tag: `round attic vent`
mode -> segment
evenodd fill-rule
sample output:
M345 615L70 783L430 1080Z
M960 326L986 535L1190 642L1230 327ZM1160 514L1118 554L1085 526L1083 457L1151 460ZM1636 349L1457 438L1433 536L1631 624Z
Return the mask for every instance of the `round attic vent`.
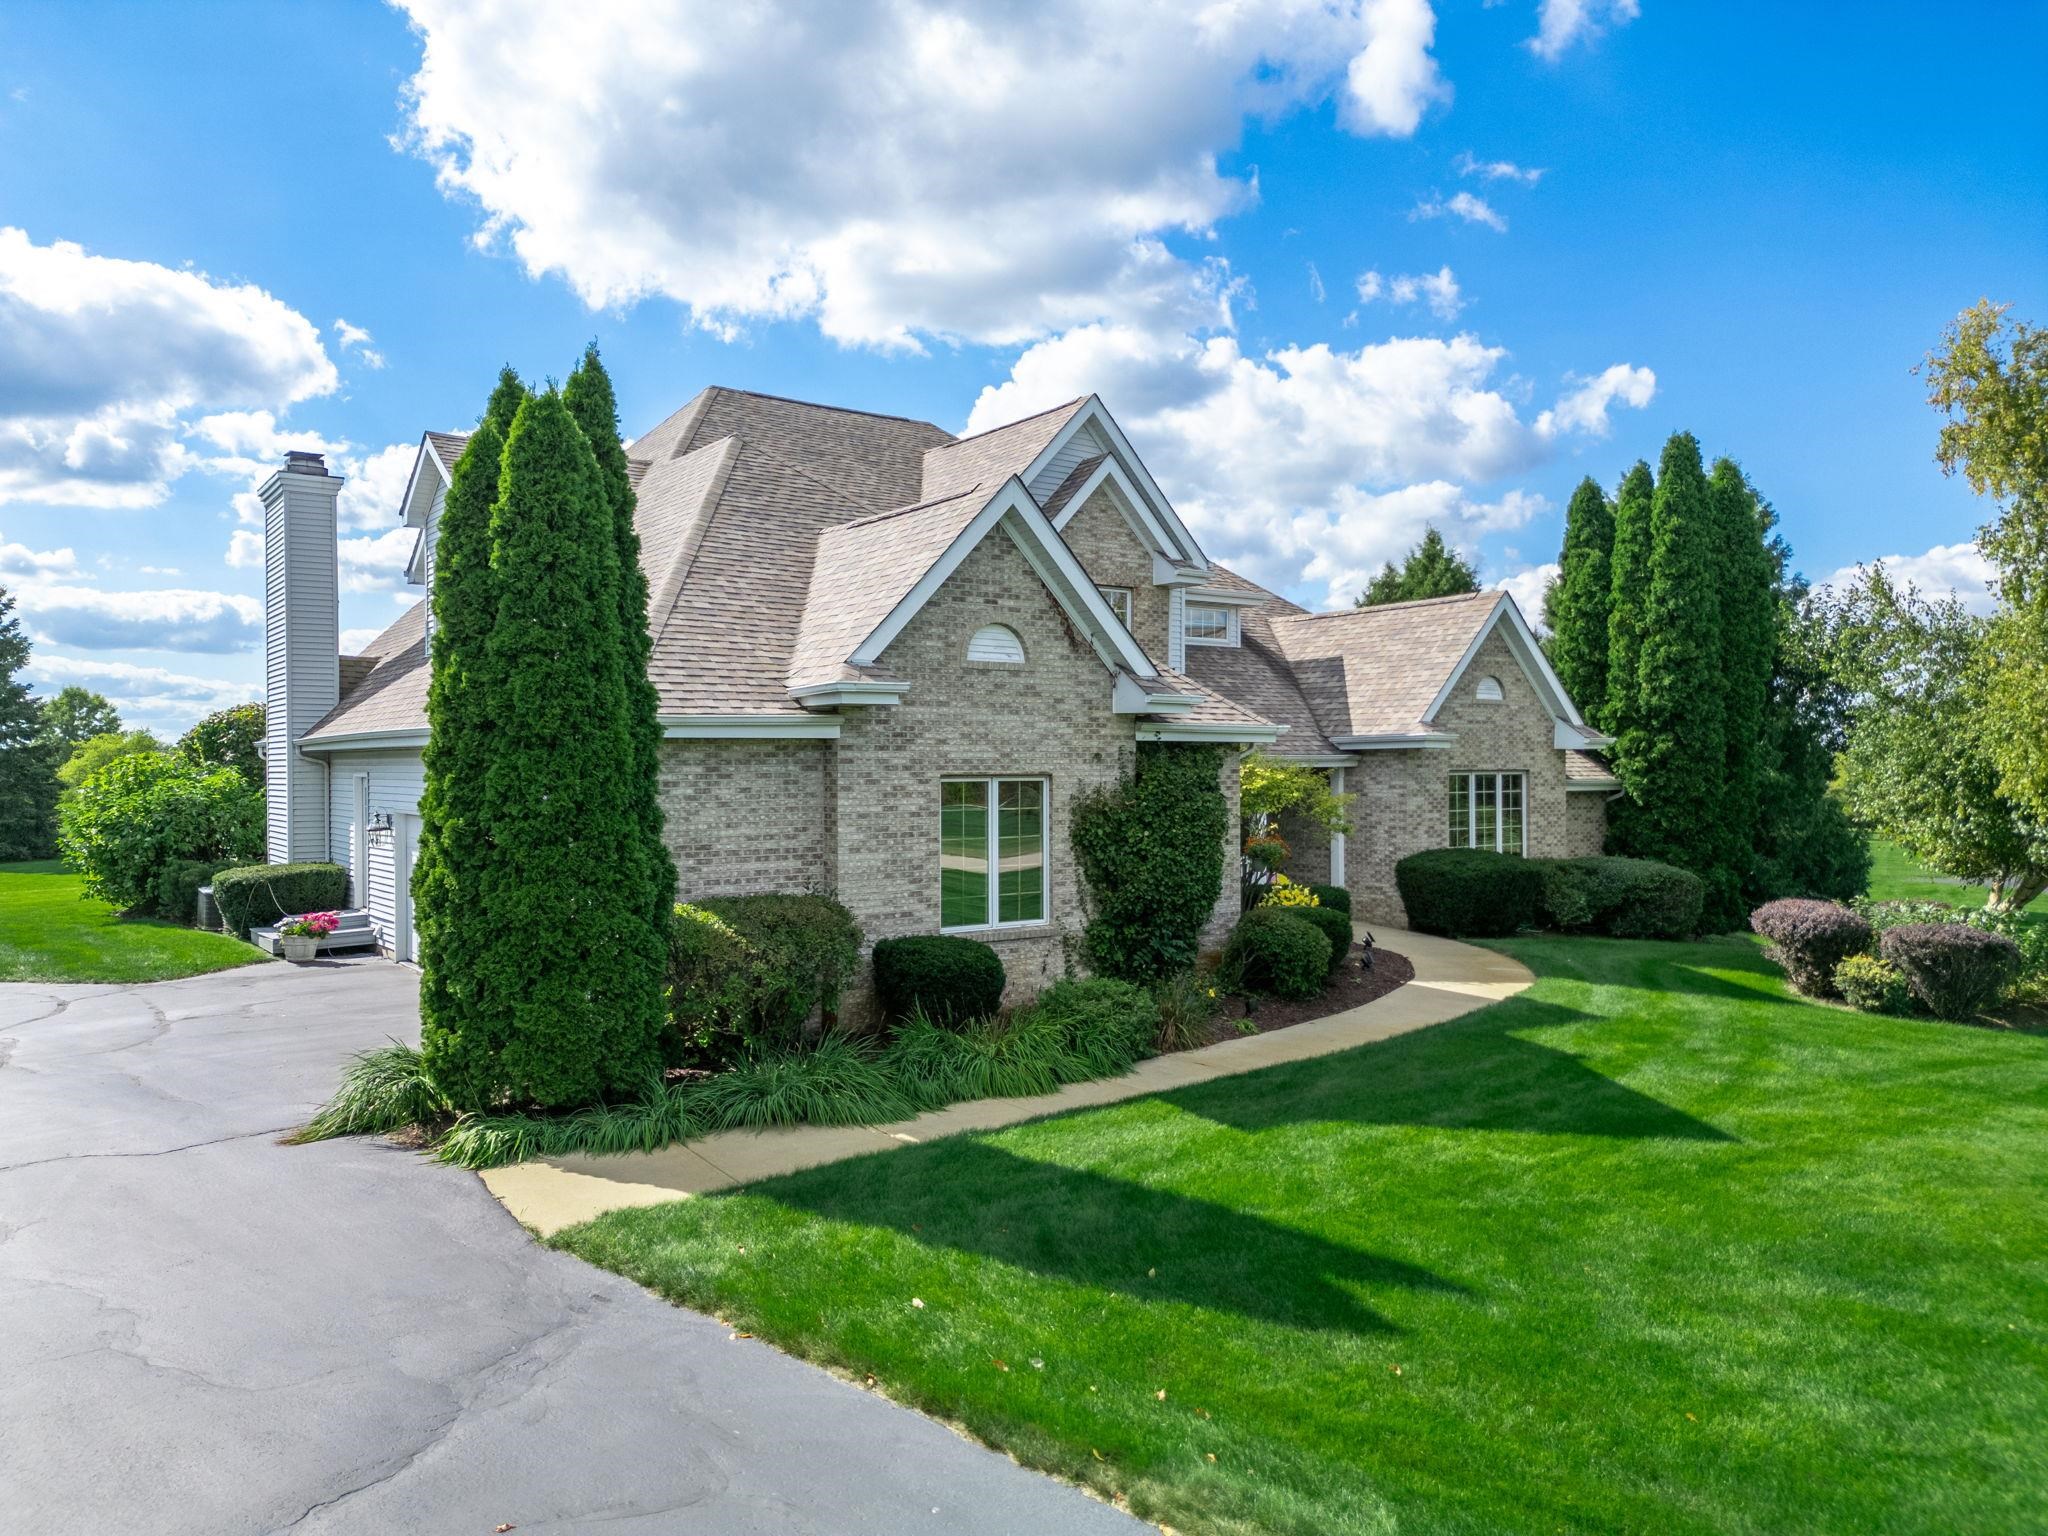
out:
M1020 639L1014 631L1002 624L991 624L978 629L970 639L967 654L968 661L1022 665L1025 660L1025 653Z
M1501 702L1504 696L1501 681L1496 677L1489 675L1480 677L1476 686L1476 697L1479 701L1492 702Z

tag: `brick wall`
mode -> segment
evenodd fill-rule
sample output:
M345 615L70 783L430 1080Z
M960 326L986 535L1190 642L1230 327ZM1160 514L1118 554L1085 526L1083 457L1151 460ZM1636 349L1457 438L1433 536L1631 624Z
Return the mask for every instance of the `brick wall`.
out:
M1129 588L1133 595L1132 633L1155 663L1164 665L1169 654L1168 635L1170 590L1153 584L1151 552L1132 530L1105 487L1089 498L1060 532L1096 585Z
M1609 792L1576 791L1567 795L1566 816L1566 857L1588 857L1604 853L1607 796Z
M658 782L665 819L664 838L677 864L679 897L793 891L829 884L828 741L666 740L662 745Z
M1497 630L1461 677L1456 694L1439 712L1436 724L1459 737L1452 748L1367 752L1348 775L1348 787L1357 793L1351 810L1354 829L1347 846L1347 875L1357 915L1365 921L1405 924L1405 915L1394 884L1393 867L1402 856L1448 843L1448 775L1458 771L1519 771L1526 775L1527 852L1534 857L1559 857L1575 851L1572 802L1596 797L1566 793L1562 753L1553 746L1553 719ZM1489 675L1500 680L1504 696L1500 702L1481 702L1474 696L1479 679Z
M1220 896L1199 940L1200 948L1205 951L1221 948L1241 913L1240 752L1233 748L1226 748L1221 779L1226 805L1223 875Z

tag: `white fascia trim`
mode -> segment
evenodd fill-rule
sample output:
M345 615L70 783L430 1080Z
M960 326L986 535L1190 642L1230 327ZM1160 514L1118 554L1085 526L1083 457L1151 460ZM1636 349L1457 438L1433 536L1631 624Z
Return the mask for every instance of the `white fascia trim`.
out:
M1623 788L1618 779L1597 779L1595 780L1569 780L1565 786L1567 792L1609 792Z
M854 666L872 665L995 525L1002 524L1054 597L1112 670L1120 664L1144 679L1158 676L1156 667L1112 611L1094 583L1034 501L1020 478L1012 475L847 660Z
M1333 768L1340 769L1358 766L1360 761L1358 755L1347 753L1305 754L1280 753L1279 758L1290 764L1314 768Z
M443 465L432 447L428 433L422 432L419 449L401 502L404 525L423 528L426 521L425 503L417 501L417 493L421 485L421 469L430 464L444 485L452 485L452 466Z
M1241 743L1255 745L1272 745L1286 728L1275 725L1255 726L1251 725L1192 722L1174 722L1154 725L1139 725L1136 734L1138 741L1155 742L1212 743Z
M850 680L809 685L789 690L790 697L807 709L823 709L847 706L891 706L900 703L911 684L899 681Z
M1586 727L1572 725L1563 720L1554 720L1553 745L1559 749L1596 750L1613 747L1615 739Z
M1191 710L1202 702L1202 695L1178 693L1148 693L1133 677L1119 671L1113 689L1113 713L1130 715L1147 714L1171 715Z
M1155 586L1188 588L1203 586L1209 579L1210 573L1207 569L1181 564L1164 554L1154 550L1152 557L1152 579Z
M409 729L364 732L307 739L302 737L297 748L305 753L423 747L429 742L429 732L425 729Z
M808 718L774 715L687 715L662 717L663 737L670 739L835 739L840 735L840 721L833 717Z
M1133 530L1151 544L1156 557L1163 552L1178 552L1170 535L1161 525L1142 492L1114 455L1109 455L1061 507L1052 525L1062 530L1083 505L1106 484L1112 485L1122 498L1121 512L1126 508L1141 524Z
M1420 733L1389 733L1332 737L1332 744L1344 752L1422 749L1448 749L1458 740L1454 732L1424 732Z
M1503 591L1489 619L1483 624L1425 712L1424 719L1433 719L1448 700L1476 655L1496 628L1506 619L1510 647L1531 682L1554 717L1576 727L1583 727L1583 720L1542 653L1541 648L1511 594Z
M1189 564L1206 567L1206 558L1099 397L1092 393L1041 453L1024 472L1022 478L1027 482L1033 479L1057 456L1071 437L1092 421L1109 439L1116 456L1125 461L1142 491L1145 503L1170 536L1169 540Z

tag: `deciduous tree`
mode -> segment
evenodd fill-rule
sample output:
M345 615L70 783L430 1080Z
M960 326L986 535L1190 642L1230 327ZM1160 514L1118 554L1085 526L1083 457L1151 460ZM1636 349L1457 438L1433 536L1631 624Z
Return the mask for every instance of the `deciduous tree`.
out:
M117 710L102 694L72 684L40 702L44 737L58 744L64 753L93 737L120 731L121 723Z
M236 769L251 786L261 790L265 787L264 757L265 709L261 703L249 703L216 711L201 719L179 739L179 750L199 762Z

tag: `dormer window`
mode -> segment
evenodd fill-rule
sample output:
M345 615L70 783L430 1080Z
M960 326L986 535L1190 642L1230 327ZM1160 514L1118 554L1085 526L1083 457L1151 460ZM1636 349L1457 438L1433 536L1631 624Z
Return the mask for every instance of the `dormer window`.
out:
M1476 685L1475 696L1479 702L1501 702L1504 697L1503 688L1499 678L1488 675L1480 677Z
M1026 659L1021 639L1012 629L1000 624L991 624L978 629L971 638L967 650L967 659L971 662L1014 665L1022 665Z
M1185 607L1183 631L1185 641L1190 644L1234 646L1238 643L1237 617L1234 609L1223 605L1190 603Z
M1130 629L1132 622L1132 591L1128 588L1104 586L1097 588L1109 607L1126 629Z

